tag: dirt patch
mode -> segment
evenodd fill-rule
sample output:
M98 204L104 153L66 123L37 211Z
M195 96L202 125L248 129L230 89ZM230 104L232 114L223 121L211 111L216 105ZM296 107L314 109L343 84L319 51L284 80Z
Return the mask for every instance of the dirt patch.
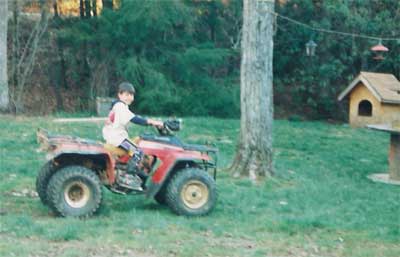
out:
M21 197L36 198L38 197L38 193L36 191L29 189L24 189L20 190L12 190L3 194L17 197Z
M96 246L88 242L75 240L58 242L51 241L35 238L16 238L10 235L2 234L0 232L0 246L5 253L5 249L9 249L8 256L20 256L20 249L29 251L29 257L47 257L70 256L104 257L114 256L115 257L155 257L158 255L128 248L115 244ZM10 246L16 242L18 242L18 247L6 247ZM5 244L6 248L1 244Z

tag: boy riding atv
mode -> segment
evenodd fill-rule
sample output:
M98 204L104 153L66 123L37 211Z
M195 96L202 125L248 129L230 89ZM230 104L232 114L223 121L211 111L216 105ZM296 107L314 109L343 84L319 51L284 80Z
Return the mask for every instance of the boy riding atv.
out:
M133 142L129 140L127 128L130 122L140 125L152 125L156 127L162 128L163 122L157 120L147 119L140 116L136 115L129 110L129 106L134 100L135 89L134 89L133 85L127 82L124 82L119 85L118 92L118 100L113 102L105 125L103 129L103 136L107 144L113 145L126 151L130 158L128 165L124 165L126 173L119 174L118 179L121 185L131 189L141 190L142 179L139 176L139 171L142 176L146 176L139 167L139 164L143 157L143 153Z
M115 194L130 195L142 194L149 198L154 198L158 203L167 205L177 215L194 216L205 215L214 209L217 199L216 179L217 161L217 149L206 145L186 144L173 134L180 129L180 120L168 120L164 122L142 118L129 111L128 105L133 102L134 88L128 83L122 83L119 89L118 100L114 103L103 131L106 144L99 142L71 136L55 135L41 129L37 133L37 138L42 150L47 151L47 162L38 173L36 184L36 188L41 201L52 209L57 215L68 217L87 217L93 215L100 207L102 200L102 192L103 186ZM157 128L158 135L146 133L141 135L133 140L128 140L127 125L131 122L142 125L152 125ZM213 177L208 173L209 168L214 171Z

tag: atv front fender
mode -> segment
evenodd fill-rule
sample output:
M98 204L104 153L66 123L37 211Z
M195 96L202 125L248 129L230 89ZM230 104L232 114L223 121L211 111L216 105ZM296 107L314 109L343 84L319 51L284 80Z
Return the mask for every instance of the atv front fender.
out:
M154 173L149 182L147 182L147 186L146 197L153 198L161 189L161 188L167 184L169 179L178 171L189 166L195 166L196 164L203 165L215 165L210 163L210 159L208 155L202 155L203 158L184 157L173 159L172 158L173 162L165 162L160 165Z

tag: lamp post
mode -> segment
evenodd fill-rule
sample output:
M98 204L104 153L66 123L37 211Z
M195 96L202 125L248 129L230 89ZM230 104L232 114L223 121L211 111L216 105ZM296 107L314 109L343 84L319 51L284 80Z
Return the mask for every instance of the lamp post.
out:
M317 46L317 45L312 39L306 43L306 55L309 56L314 56L315 54L315 50Z

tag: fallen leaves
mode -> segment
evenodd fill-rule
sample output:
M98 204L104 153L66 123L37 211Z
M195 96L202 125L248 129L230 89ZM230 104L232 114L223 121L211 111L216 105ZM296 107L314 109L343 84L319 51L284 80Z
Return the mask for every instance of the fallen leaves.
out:
M38 193L35 191L30 189L26 189L26 188L19 191L15 190L13 190L4 194L9 195L17 197L38 198Z

